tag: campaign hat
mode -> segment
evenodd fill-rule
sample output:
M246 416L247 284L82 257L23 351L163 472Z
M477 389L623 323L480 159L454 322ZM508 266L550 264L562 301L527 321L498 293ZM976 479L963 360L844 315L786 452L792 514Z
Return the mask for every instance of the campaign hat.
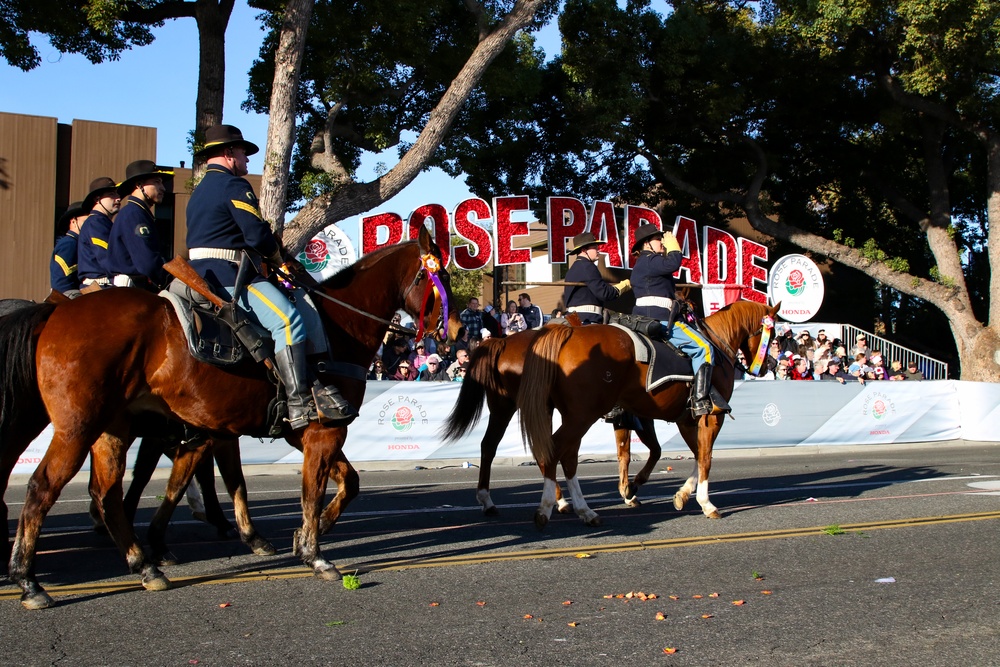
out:
M71 220L76 217L90 213L89 209L85 208L82 201L71 203L64 213L60 217L57 223L57 233L64 234L68 231Z
M647 223L643 223L638 228L635 234L635 239L631 249L631 253L636 253L646 241L658 237L662 239L664 232L654 225Z
M126 179L117 185L117 193L122 197L127 197L132 192L139 181L156 176L172 175L174 171L159 167L152 160L135 160L126 167Z
M573 237L569 254L577 254L591 246L600 245L605 242L599 239L598 239L590 232L584 232Z
M92 180L89 187L89 191L82 201L82 206L88 211L92 210L103 193L108 192L113 192L117 191L117 185L115 181L109 177L103 176Z
M220 149L231 146L243 146L248 157L259 152L259 147L251 142L244 140L241 130L231 125L215 125L207 129L205 133L205 142L201 149L195 152L194 157L207 158L217 153Z

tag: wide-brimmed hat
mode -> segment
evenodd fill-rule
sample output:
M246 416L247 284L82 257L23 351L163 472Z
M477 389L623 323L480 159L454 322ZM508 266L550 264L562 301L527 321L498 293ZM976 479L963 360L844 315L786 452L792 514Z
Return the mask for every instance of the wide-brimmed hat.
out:
M58 233L63 234L69 229L69 224L73 218L89 213L89 209L85 208L82 201L71 203L67 209L60 217L57 223L57 229Z
M241 130L231 125L217 125L207 128L205 135L205 143L202 148L194 153L195 157L209 157L209 153L215 153L221 148L232 146L243 146L248 156L259 152L259 147L251 142L244 140Z
M126 168L126 177L124 181L117 185L117 190L118 194L123 197L127 197L134 190L137 183L144 179L156 176L172 175L173 171L168 169L159 167L151 160L138 160L129 164Z
M635 253L646 241L657 237L662 238L664 232L652 224L644 223L639 226L635 234L635 239L631 248L631 252Z
M92 210L96 203L105 192L117 192L117 185L115 181L109 177L105 176L94 179L90 184L88 193L84 198L82 202L83 207L88 211Z
M584 232L573 237L571 244L571 249L567 252L570 254L578 254L583 250L591 246L600 245L604 243L604 241L596 238L591 232Z

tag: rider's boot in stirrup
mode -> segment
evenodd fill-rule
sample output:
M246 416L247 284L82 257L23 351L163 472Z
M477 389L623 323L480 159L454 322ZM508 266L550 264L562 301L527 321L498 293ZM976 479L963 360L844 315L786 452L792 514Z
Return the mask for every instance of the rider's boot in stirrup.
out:
M697 371L692 386L690 400L692 414L696 417L703 415L716 415L731 412L731 408L725 400L714 388L711 383L713 368L710 364L703 364Z
M275 354L275 360L280 378L285 386L287 397L288 415L287 419L292 430L297 430L307 427L309 420L318 420L318 415L307 380L307 369L304 344L288 345Z
M319 419L324 425L337 426L345 426L351 423L358 415L358 410L345 399L334 385L326 385L319 380L314 372L310 377L313 396ZM310 367L317 372L325 372L326 365L330 360L326 354L312 356Z

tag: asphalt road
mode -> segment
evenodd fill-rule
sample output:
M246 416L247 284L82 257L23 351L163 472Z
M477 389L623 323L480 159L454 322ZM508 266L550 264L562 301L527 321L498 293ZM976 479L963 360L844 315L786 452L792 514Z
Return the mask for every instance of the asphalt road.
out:
M643 506L628 510L617 497L614 464L600 461L581 465L584 492L605 521L600 528L587 528L573 515L556 517L544 532L537 532L531 519L541 491L534 468L507 466L494 470L494 497L501 517L484 519L474 499L476 468L362 471L362 493L324 540L325 552L345 573L358 572L360 590L314 579L290 554L291 533L299 522L299 476L289 467L248 467L252 509L259 529L280 549L277 557L253 557L238 541L221 541L182 506L168 532L172 547L185 563L164 569L175 585L166 592L144 592L108 540L89 529L85 482L71 483L47 520L36 565L38 576L59 604L50 610L26 611L11 585L0 586L0 665L605 665L624 660L640 665L1000 665L997 530L1000 518L1000 445L947 445L778 451L752 455L728 452L714 461L711 491L724 519L704 519L693 500L683 513L674 510L670 498L692 467L691 460L664 459L642 493ZM24 478L15 478L5 496L16 519L23 498ZM138 521L148 521L164 482L153 480Z

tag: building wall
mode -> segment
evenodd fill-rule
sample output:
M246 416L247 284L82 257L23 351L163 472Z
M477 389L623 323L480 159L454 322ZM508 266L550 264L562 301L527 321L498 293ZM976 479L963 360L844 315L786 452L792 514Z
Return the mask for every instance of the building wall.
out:
M125 179L125 169L129 163L141 159L156 160L157 129L148 127L130 126L93 121L73 120L70 153L69 202L81 200L88 192L91 181L100 176L107 176L119 183Z
M57 119L0 112L0 227L3 231L4 242L0 248L0 298L42 299L49 291L48 265L54 241L57 169Z

